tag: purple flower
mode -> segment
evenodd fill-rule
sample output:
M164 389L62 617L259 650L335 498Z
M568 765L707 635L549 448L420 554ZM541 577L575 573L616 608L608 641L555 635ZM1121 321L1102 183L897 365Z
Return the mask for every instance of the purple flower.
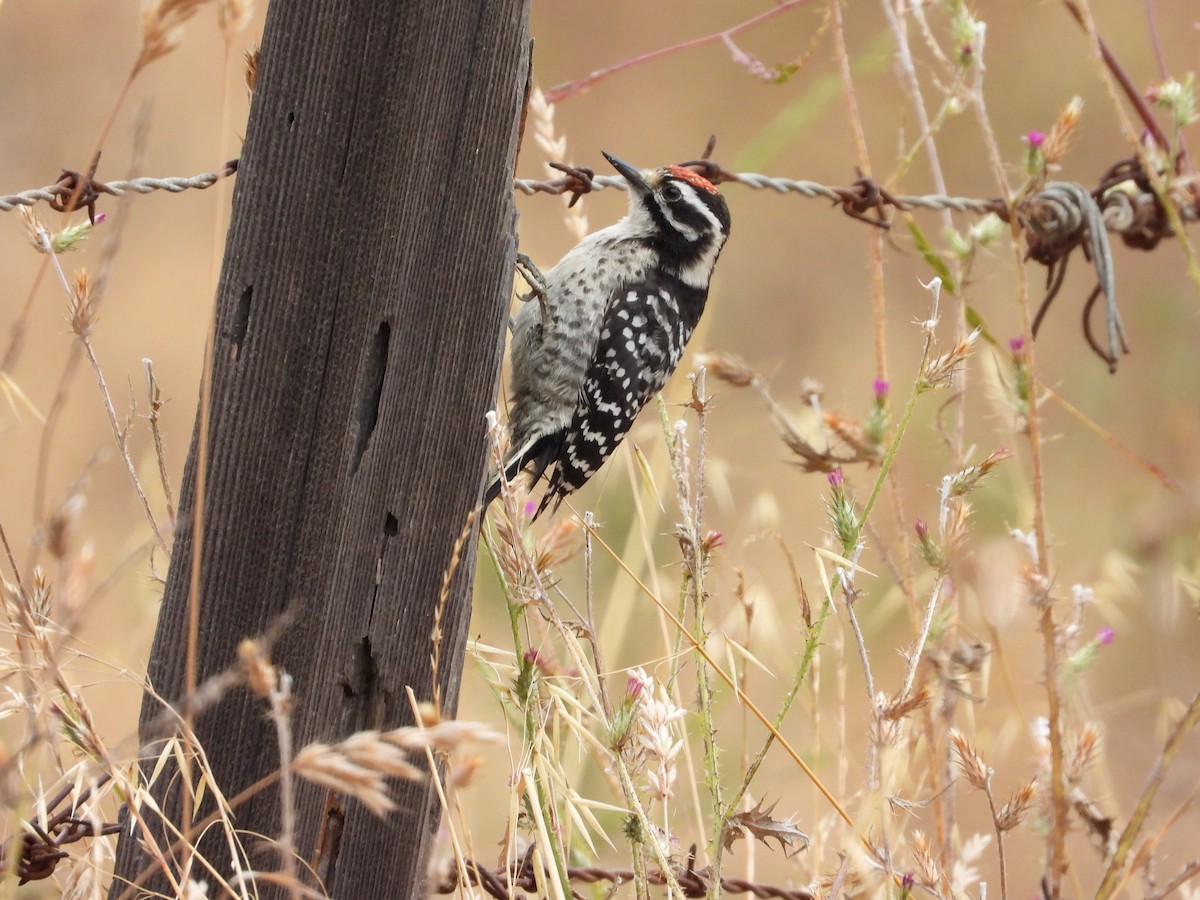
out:
M887 397L890 386L888 381L883 379L875 379L873 383L873 388L876 398L881 400Z
M628 673L626 688L626 695L628 699L635 700L640 697L643 693L649 693L653 688L653 679L639 666Z
M537 507L536 501L532 500L528 500L525 505L524 512L527 517L531 517L536 513Z
M1008 344L1011 353L1018 355L1024 350L1025 340L1023 336L1018 336L1013 338L1009 339Z
M923 541L928 539L929 533L928 525L921 518L917 518L914 522L914 529L919 540Z
M1036 150L1041 148L1046 138L1045 134L1036 130L1031 130L1026 134L1025 139L1031 149Z
M1102 629L1098 632L1097 639L1098 643L1102 646L1106 646L1112 643L1115 638L1115 630L1107 627Z
M831 487L836 491L840 491L844 485L844 476L841 470L839 469L828 473L828 481Z

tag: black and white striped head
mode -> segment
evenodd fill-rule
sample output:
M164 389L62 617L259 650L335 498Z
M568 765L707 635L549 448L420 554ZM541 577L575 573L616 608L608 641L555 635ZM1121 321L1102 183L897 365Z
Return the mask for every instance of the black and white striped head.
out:
M645 241L655 253L661 265L690 286L706 289L718 256L729 234L730 216L726 201L712 183L692 170L678 166L643 171L605 152L605 157L630 185L630 208L625 224L634 236Z

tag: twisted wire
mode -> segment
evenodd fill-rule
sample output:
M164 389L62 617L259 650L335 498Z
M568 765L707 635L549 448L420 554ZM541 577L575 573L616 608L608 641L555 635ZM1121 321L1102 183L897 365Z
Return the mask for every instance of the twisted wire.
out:
M870 208L886 205L902 210L949 211L982 215L989 213L1007 215L1003 200L943 195L893 195L876 188L872 198L870 183L862 180L849 187L830 186L816 181L770 176L754 172L722 173L721 182L733 182L754 190L769 190L779 194L797 194L808 199L824 199L836 204L864 204ZM128 192L147 194L157 191L177 193L192 189L203 190L236 172L236 159L220 170L187 177L145 177L94 184L102 191L118 197ZM1139 227L1156 201L1152 195L1111 191L1105 194L1100 220L1106 230L1123 233ZM567 169L572 173L586 173L586 180L570 176L549 181L514 179L514 189L526 195L580 193L614 188L624 190L629 186L621 176L595 175L584 169ZM1056 197L1051 182L1043 193L1026 201L1027 206L1041 201L1047 208L1045 215L1062 220L1045 222L1042 239L1049 239L1054 229L1065 236L1078 228L1080 203L1063 202L1062 196ZM39 202L60 203L72 193L73 185L61 182L0 197L0 211L10 211L20 206L32 206ZM1200 212L1188 205L1180 205L1185 220L1194 221Z
M1079 184L1068 182L1049 182L1040 196L1050 198L1057 204L1069 208L1068 218L1073 222L1076 230L1082 227L1089 243L1091 260L1096 271L1100 288L1106 299L1109 360L1116 360L1118 345L1127 346L1125 333L1117 307L1113 258L1107 234L1106 222L1100 209L1088 191Z
M175 177L157 178L149 177L105 182L106 193L119 197L128 192L147 194L160 190L172 193L179 193L191 189L203 190L236 172L236 164L229 164L218 171L204 173L189 177ZM45 187L27 190L16 194L0 196L0 211L11 211L19 206L31 207L41 201L52 203L71 197L73 186L59 182Z
M1107 234L1113 231L1130 247L1149 251L1173 233L1163 206L1137 156L1114 164L1094 191L1073 182L1048 182L1038 194L1022 198L1011 210L1003 200L936 195L894 195L869 178L860 178L849 186L832 186L812 181L777 177L751 172L732 173L707 157L682 164L717 184L733 182L754 190L765 190L830 201L850 217L884 229L890 227L888 208L901 211L926 210L995 215L1008 222L1015 217L1025 234L1029 257L1048 268L1048 290L1033 325L1034 334L1061 284L1066 262L1074 249L1082 247L1095 269L1099 285L1084 305L1083 328L1090 347L1115 370L1119 352L1129 352L1124 328L1117 310L1113 261ZM142 178L104 183L66 169L56 184L0 198L0 212L45 201L58 210L85 208L94 222L96 202L102 194L147 193L160 190L176 193L191 189L205 189L236 172L238 161L233 159L219 171L186 178ZM540 193L571 196L571 206L585 193L611 188L628 189L625 179L617 175L598 175L588 168L551 163L564 176L551 180L514 179L514 189L528 195ZM1091 333L1089 319L1092 306L1101 293L1106 301L1107 349L1101 348ZM1200 220L1200 202L1195 199L1196 192L1184 192L1177 206L1183 222Z
M1033 335L1037 334L1042 319L1061 286L1067 260L1074 248L1082 246L1097 275L1097 286L1085 304L1083 314L1083 332L1090 346L1115 371L1119 352L1129 353L1128 342L1117 305L1114 266L1108 231L1113 229L1128 241L1142 239L1152 220L1153 208L1143 206L1139 215L1133 204L1117 199L1113 216L1108 214L1109 197L1131 199L1121 191L1105 191L1105 211L1101 208L1090 192L1083 186L1072 182L1048 182L1042 191L1022 203L1018 211L1025 230L1029 256L1047 267L1049 279L1048 291L1033 323ZM1107 349L1101 347L1091 333L1090 315L1093 304L1100 293L1105 297Z
M722 183L737 183L754 190L770 190L780 194L796 193L808 199L825 199L839 204L862 197L858 188L836 187L813 181L770 176L753 172L723 173ZM968 213L983 214L1003 211L1004 201L941 195L888 195L884 202L902 210L921 209L938 211L945 210ZM541 181L533 179L514 179L514 188L527 196L542 193L559 194L571 192L571 179L557 179L553 181ZM592 175L590 179L591 191L612 188L626 190L629 186L621 176Z

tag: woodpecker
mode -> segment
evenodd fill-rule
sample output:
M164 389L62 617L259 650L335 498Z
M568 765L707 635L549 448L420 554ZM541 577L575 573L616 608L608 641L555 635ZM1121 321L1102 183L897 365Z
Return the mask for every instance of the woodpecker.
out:
M689 169L674 165L644 172L608 153L602 154L629 185L629 211L623 219L584 238L547 273L512 321L510 430L512 451L503 464L503 477L509 481L528 466L533 483L554 466L537 514L583 486L616 449L645 403L663 387L676 368L705 307L712 271L731 228L727 203L712 182ZM500 472L483 495L485 507L500 493Z

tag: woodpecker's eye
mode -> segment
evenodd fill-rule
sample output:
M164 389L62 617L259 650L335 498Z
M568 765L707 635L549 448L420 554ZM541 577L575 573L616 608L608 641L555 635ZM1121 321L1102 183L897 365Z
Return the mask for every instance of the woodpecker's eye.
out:
M668 203L673 203L681 199L682 193L679 187L673 184L668 184L661 190L661 195Z

